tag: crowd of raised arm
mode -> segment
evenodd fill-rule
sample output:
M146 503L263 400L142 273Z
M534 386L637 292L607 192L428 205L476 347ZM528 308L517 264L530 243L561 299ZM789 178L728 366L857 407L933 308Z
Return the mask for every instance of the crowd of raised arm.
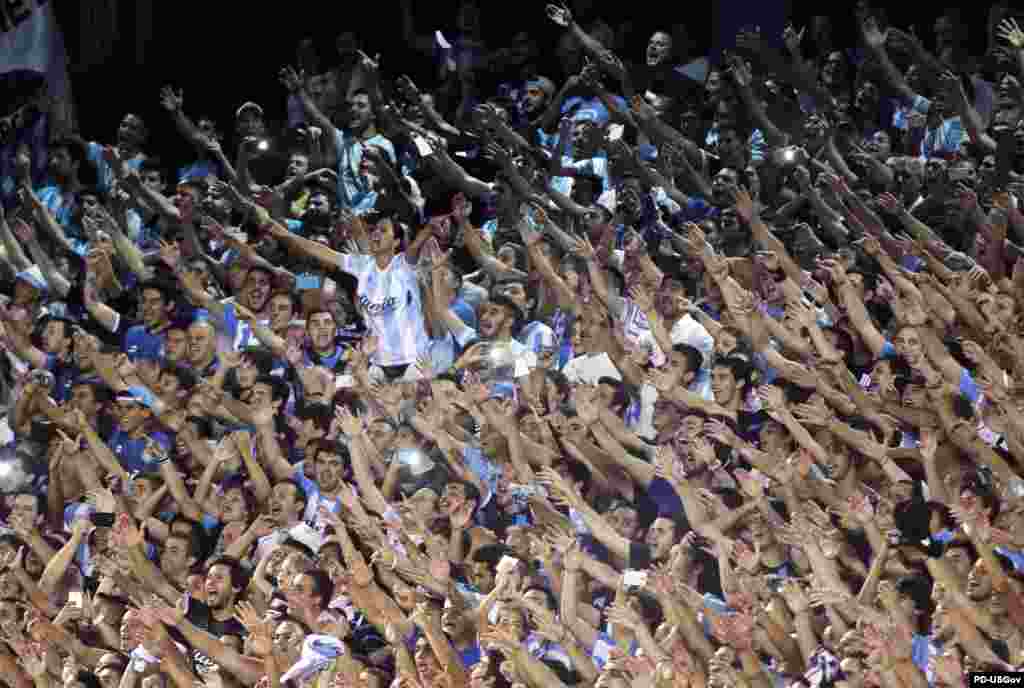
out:
M402 1L402 34L409 47L437 60L437 77L427 90L344 33L336 68L314 74L310 43L278 75L285 128L273 131L259 103L241 105L230 138L182 90L156 85L151 94L185 144L181 160L160 161L142 116L125 114L111 144L67 134L50 142L44 178L28 149L17 151L12 199L0 211L0 388L6 393L0 474L0 685L9 688L787 688L965 687L967 672L1024 669L1024 41L1024 32L1006 6L987 12L987 52L974 57L953 11L936 19L933 43L886 24L885 10L858 3L856 45L837 46L827 17L785 31L781 43L745 30L718 64L685 60L671 28L655 32L638 60L615 52L616 33L596 16L559 4L536 9L538 34L554 36L560 74L539 74L540 41L523 34L497 51L480 37L481 8L462 2L456 37L419 36L410 0Z

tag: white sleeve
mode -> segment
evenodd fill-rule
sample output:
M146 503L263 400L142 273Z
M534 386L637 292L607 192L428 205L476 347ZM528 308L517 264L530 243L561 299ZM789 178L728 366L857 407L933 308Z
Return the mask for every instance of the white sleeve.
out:
M338 263L338 268L344 272L358 278L362 276L367 271L368 263L374 259L370 256L363 254L341 253Z
M459 347L463 349L473 340L478 337L477 331L467 325L460 320L461 328L458 332L452 331L451 334Z

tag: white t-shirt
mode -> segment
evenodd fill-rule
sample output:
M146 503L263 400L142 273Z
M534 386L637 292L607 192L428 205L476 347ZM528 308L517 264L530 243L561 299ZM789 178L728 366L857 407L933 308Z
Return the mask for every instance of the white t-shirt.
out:
M623 377L606 352L602 352L598 354L584 354L571 359L562 370L570 383L592 385L597 384L602 377L609 377L620 381Z
M381 270L373 256L362 254L342 254L338 267L358 279L357 303L371 332L378 338L378 348L371 362L378 366L386 367L413 364L420 353L427 350L429 343L424 320L420 288L415 267L408 262L403 252L394 257L385 269Z

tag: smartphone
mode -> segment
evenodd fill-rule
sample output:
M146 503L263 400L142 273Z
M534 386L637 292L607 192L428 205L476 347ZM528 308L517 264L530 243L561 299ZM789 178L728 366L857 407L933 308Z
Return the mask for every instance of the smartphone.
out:
M41 369L35 369L30 374L29 378L32 382L44 387L52 387L55 381L54 375L49 371Z
M624 131L624 125L620 124L613 124L608 127L608 141L616 141L622 138Z
M520 561L516 558L506 555L500 560L496 568L498 573L506 573L515 569L519 562Z
M96 527L113 527L115 520L115 514L107 512L95 512L90 515L90 520Z
M68 595L68 600L69 604L82 608L84 603L83 602L83 592L79 590L77 591L70 591Z
M433 154L433 150L426 138L420 136L416 136L412 138L419 154L424 157L427 157Z
M527 499L531 496L540 494L540 491L535 486L518 484L513 484L509 486L509 493L514 497L525 499Z
M634 591L644 588L647 582L648 574L646 571L638 570L626 570L623 575L623 586L628 590Z

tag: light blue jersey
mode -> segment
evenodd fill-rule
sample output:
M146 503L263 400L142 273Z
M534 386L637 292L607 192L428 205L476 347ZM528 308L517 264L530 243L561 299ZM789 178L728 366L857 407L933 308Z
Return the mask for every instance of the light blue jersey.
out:
M336 149L338 153L338 195L343 205L347 208L365 210L364 206L368 197L374 193L360 172L365 146L376 146L384 151L391 164L395 164L396 156L392 143L386 138L378 134L364 141L360 141L347 131L335 129L334 133Z
M87 149L87 158L95 167L97 171L98 184L96 185L104 192L109 192L113 186L114 178L114 172L103 156L104 145L94 142L89 142ZM125 164L132 169L138 171L146 158L142 153L124 161Z

